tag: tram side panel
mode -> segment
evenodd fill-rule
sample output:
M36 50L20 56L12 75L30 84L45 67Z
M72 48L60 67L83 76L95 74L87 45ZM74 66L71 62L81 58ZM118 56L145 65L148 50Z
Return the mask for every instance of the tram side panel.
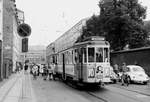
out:
M60 55L59 53L58 60L57 69L57 73L61 76L63 76L63 72L65 69L65 74L66 78L72 78L72 80L77 81L87 82L87 65L82 63L77 62L73 59L75 59L73 55L69 56L71 58L68 58L66 53L63 55L65 55L64 58L65 56L64 60L66 61L64 61L63 60L62 56L62 52ZM63 62L65 64L64 68L65 67L63 71ZM69 59L73 61L70 61L71 63L68 63L69 61L67 61Z
M58 74L63 77L65 76L66 78L71 77L73 78L71 79L73 79L75 75L74 64L73 65L71 60L70 59L72 58L68 58L73 56L68 56L67 53L67 51L66 51L62 53L59 53L58 58L57 71Z

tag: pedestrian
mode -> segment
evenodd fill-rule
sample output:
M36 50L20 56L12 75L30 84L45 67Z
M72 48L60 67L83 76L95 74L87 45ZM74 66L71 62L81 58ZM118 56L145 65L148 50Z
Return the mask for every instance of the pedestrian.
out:
M32 69L33 79L34 79L38 78L36 77L38 74L38 66L35 64L34 64Z
M42 65L40 65L39 72L43 77L43 69Z
M19 62L20 68L21 71L23 68L23 66L21 62Z
M27 72L28 68L28 64L26 63L25 63L24 67L25 75Z
M52 70L53 66L52 64L50 65L48 65L48 79L51 80L53 79L53 68Z
M40 71L40 66L38 65L37 64L38 70L38 71L37 75L38 77L40 72L39 69Z
M134 64L138 66L139 65L137 61L135 61Z
M119 68L118 64L114 64L114 71L118 76Z
M48 75L48 70L46 66L47 65L43 65L43 78L44 76L43 80L47 80L46 79Z
M127 74L126 75L127 70L128 70L125 62L123 62L122 67L122 72L121 81L122 85L124 85L126 81L127 87L129 84L129 78Z
M53 78L54 81L56 77L56 64L54 62L52 66L52 70L53 74L52 72Z
M20 67L18 62L16 62L16 72L19 72L20 71Z

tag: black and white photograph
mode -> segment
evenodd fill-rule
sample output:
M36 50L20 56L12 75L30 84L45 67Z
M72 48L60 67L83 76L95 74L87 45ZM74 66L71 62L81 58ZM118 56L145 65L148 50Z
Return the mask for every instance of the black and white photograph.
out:
M149 102L150 100L150 0L0 0L0 102Z

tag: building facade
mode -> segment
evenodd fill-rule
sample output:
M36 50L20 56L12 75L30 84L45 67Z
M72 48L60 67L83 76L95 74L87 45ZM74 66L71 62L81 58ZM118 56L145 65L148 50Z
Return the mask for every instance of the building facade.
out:
M24 58L26 58L23 60L28 60L30 64L31 63L40 64L45 64L46 62L46 48L43 46L29 46L29 51L26 53Z
M19 37L17 32L17 28L19 24L18 16L17 14L17 10L15 2L15 0L0 0L3 1L2 6L2 21L1 19L2 23L2 57L1 55L2 61L1 75L1 79L6 78L11 74L11 72L15 70L16 66L16 62L19 61L20 57L21 49L21 37Z
M13 39L12 48L12 59L13 63L12 61L13 65L12 67L13 67L12 71L15 71L17 63L20 62L21 62L21 52L22 54L21 50L22 46L21 48L22 44L21 41L22 43L22 38L18 35L17 30L18 24L18 20L16 16L18 16L16 15L14 16L13 17L13 37L12 41Z

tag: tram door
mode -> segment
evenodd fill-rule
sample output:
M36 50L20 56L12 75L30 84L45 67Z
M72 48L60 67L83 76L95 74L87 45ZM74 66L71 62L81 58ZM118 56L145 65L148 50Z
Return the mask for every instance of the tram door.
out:
M80 48L79 51L79 64L78 62L79 66L79 78L82 82L83 78L83 61L82 63L83 59L83 55L82 50L84 49Z
M81 49L75 49L75 61L76 65L75 63L76 71L76 75L78 79L78 80L82 81L83 77L82 71L83 73L82 69L83 70L82 66L83 67L82 63L83 65L82 60L82 56Z
M65 72L65 54L62 54L63 64L63 75L62 76L64 80L66 79Z

